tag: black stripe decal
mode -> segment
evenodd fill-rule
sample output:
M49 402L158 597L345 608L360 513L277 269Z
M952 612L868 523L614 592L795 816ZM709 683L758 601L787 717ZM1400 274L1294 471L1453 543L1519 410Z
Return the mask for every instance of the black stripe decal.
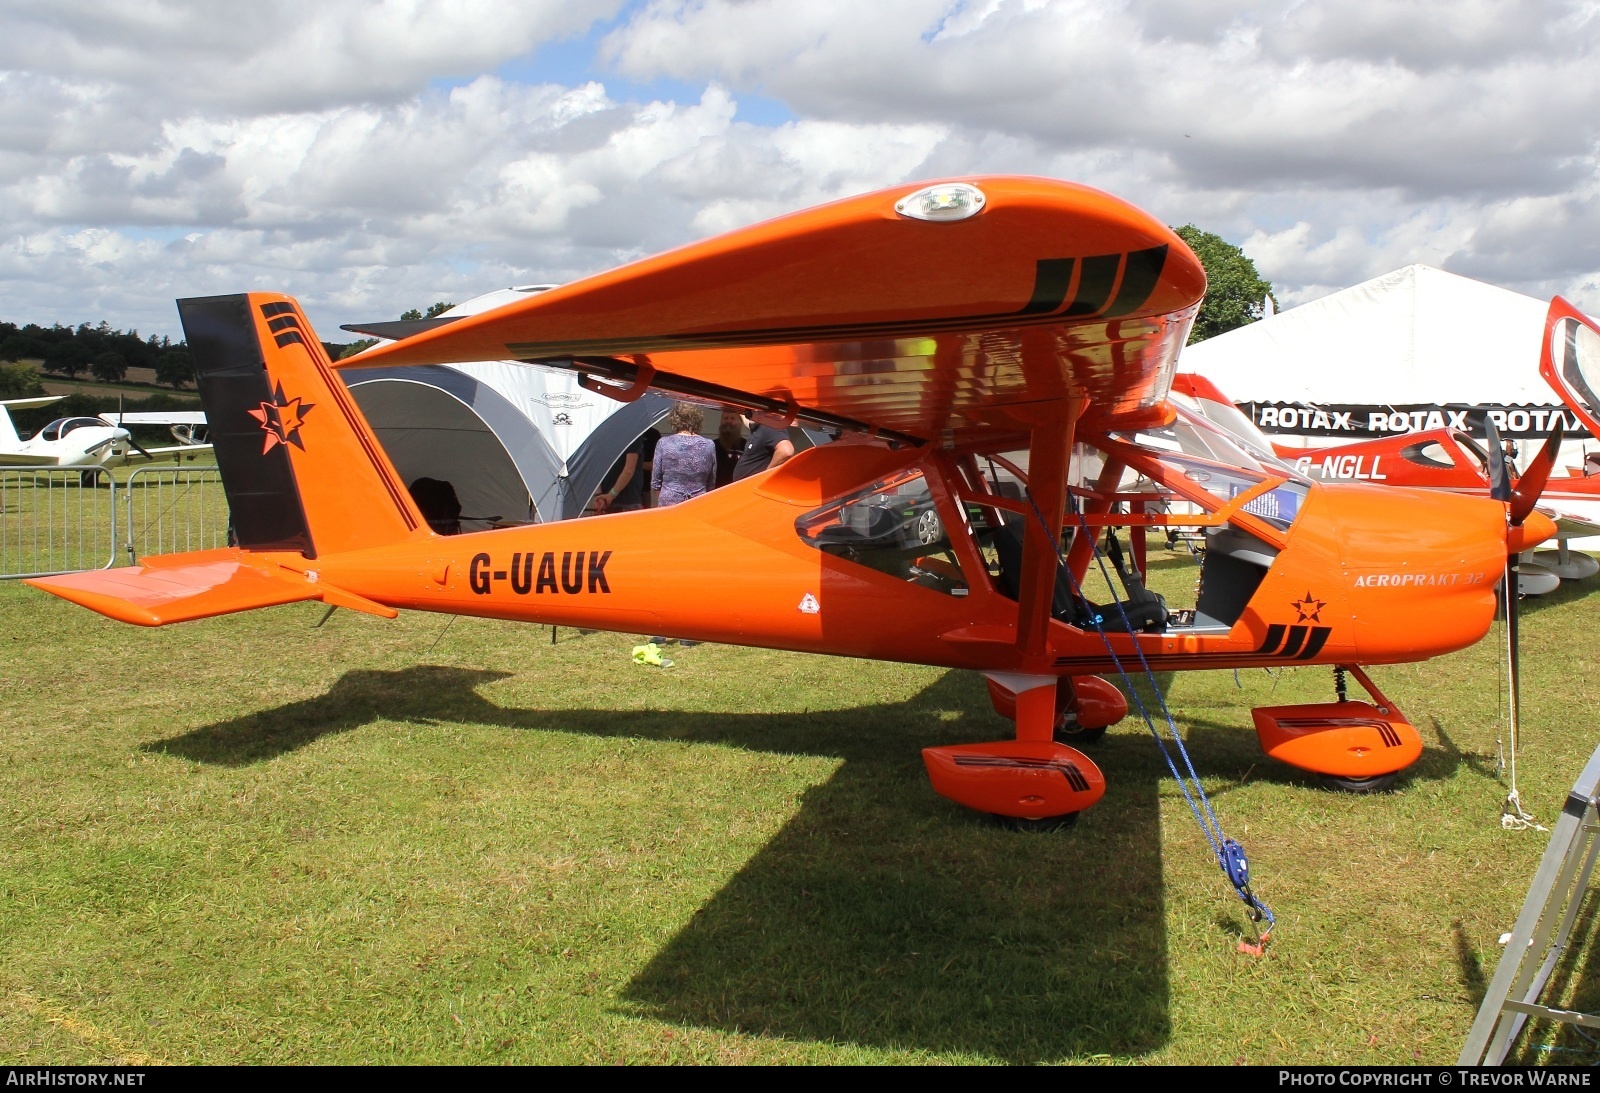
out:
M280 349L292 344L305 344L303 337L296 331L291 331L275 335L275 343Z
M1321 651L1329 637L1332 627L1313 627L1305 647L1295 659L1306 660L1313 658Z
M292 314L293 310L292 306L286 302L279 301L262 305L261 308L263 316L268 318L287 313Z
M313 543L286 446L278 444L264 451L264 432L249 412L276 401L247 296L243 294L178 300L178 309L195 368L197 384L210 427L210 438L229 504L234 532L239 546L257 550L293 550L315 558Z
M1041 259L1036 262L1035 286L1029 303L1014 314L1021 315L1052 313L1058 309L1066 299L1076 261L1072 258Z
M1262 642L1254 652L1258 654L1269 654L1275 652L1281 643L1286 627L1282 624L1270 624Z
M1287 640L1281 652L1285 657L1292 657L1299 652L1307 636L1308 627L1296 625L1289 628Z
M1090 315L1100 310L1110 295L1120 268L1129 256L1114 254L1072 259L1036 259L1035 285L1029 302L1017 311L975 314L945 318L832 324L826 325L648 334L625 337L506 343L510 357L525 360L599 353L614 354L809 342L842 341L983 329L1006 324L1029 325L1058 323L1062 318ZM1164 251L1162 247L1142 251L1125 279L1131 278L1133 287L1118 293L1118 305L1137 310L1130 297L1155 263L1155 252ZM1061 283L1069 264L1081 263L1078 289L1070 306L1062 313L1043 309L1047 303L1056 308L1068 285Z
M1166 260L1168 248L1165 244L1157 247L1129 253L1126 260L1122 282L1115 299L1105 313L1105 317L1110 318L1126 315L1140 308L1149 298L1155 288Z
M275 332L288 328L299 328L298 320L292 315L271 319L268 324L270 331Z
M1065 317L1087 316L1099 312L1109 297L1119 268L1123 260L1123 255L1103 255L1084 258L1082 264L1082 271L1073 301L1061 314Z
M1084 792L1089 788L1087 780L1075 764L1068 762L1063 762L1058 767L1062 772L1071 789L1077 792Z

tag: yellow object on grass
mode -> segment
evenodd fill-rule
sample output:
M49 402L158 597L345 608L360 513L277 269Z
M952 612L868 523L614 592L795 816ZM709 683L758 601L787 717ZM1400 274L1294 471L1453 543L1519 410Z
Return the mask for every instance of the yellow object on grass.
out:
M662 656L660 646L652 642L636 646L632 650L632 657L635 663L666 668L673 667L673 661Z

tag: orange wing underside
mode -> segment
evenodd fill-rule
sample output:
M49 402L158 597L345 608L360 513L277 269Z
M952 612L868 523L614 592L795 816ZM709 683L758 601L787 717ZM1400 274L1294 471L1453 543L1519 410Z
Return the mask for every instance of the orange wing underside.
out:
M610 271L351 358L344 367L508 359L555 362L577 358L612 358L705 387L727 388L922 439L956 439L1024 430L1057 404L1079 399L1090 425L1146 410L1165 397L1170 374L1206 284L1199 261L1170 230L1135 207L1095 190L1050 180L1008 177L971 179L988 197L983 213L960 222L932 223L900 217L893 203L916 187L897 187L793 214Z

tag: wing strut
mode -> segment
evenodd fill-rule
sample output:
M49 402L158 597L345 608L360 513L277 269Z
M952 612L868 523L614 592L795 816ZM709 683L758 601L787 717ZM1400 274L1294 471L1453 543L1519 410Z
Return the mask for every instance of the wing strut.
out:
M1022 569L1019 582L1017 642L1020 653L1028 657L1041 657L1047 653L1047 640L1060 556L1059 537L1065 513L1069 464L1082 402L1071 398L1064 403L1065 416L1035 425L1031 435L1027 488L1042 519L1025 523Z

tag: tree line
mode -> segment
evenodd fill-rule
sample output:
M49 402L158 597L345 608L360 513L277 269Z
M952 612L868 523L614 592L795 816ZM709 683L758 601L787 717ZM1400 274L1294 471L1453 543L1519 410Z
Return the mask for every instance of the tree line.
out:
M81 374L108 384L125 381L129 368L152 369L157 384L180 391L193 387L195 379L192 360L186 342L174 342L165 335L141 338L136 330L119 331L103 320L97 324L82 323L78 326L0 323L0 398L28 397L39 392L36 372L23 362L37 362L44 373L75 379ZM347 343L322 343L332 359L336 359L347 350Z
M164 335L141 338L136 330L118 330L103 321L97 324L83 323L76 327L55 324L49 327L31 323L19 327L16 323L0 322L0 360L14 362L38 360L44 372L76 379L81 373L111 384L125 380L129 368L148 368L154 371L157 383L178 390L193 384L195 375L186 343L172 341Z

